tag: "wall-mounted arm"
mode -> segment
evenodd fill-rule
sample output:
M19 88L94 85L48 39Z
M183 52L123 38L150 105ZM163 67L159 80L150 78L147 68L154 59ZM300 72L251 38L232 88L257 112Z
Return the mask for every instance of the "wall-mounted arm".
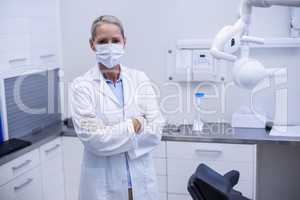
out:
M242 0L239 9L239 13L240 17L238 21L233 25L226 26L222 29L219 32L216 36L213 42L211 49L211 53L214 57L218 59L222 59L231 61L235 61L237 58L234 54L239 48L241 43L254 43L263 44L264 40L260 38L247 36L250 24L252 11L252 7L270 7L274 5L283 6L300 7L300 0Z

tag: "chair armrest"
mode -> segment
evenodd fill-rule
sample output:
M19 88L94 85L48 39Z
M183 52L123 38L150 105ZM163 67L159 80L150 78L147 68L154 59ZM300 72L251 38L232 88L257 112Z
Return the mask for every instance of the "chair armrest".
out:
M233 188L237 183L238 183L240 175L238 171L234 170L233 170L229 172L224 175L224 176L230 183Z
M191 196L192 196L193 200L205 200L201 193L200 189L196 186L195 182L196 180L196 176L193 174L190 178L188 182L188 184L187 189Z

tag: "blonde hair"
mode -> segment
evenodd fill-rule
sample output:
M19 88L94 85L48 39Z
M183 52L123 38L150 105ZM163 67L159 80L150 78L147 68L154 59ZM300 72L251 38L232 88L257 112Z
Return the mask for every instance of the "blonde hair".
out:
M96 28L102 24L106 23L111 24L113 24L119 27L123 38L125 38L124 29L122 23L117 17L110 15L102 15L94 20L91 27L91 40L94 40L96 33Z

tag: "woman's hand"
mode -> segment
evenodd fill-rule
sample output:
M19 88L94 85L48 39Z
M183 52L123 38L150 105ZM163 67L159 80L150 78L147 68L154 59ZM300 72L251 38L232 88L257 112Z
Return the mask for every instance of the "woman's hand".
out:
M134 128L134 130L136 134L140 133L140 132L142 128L143 119L140 119L143 117L139 118L133 118L132 121Z

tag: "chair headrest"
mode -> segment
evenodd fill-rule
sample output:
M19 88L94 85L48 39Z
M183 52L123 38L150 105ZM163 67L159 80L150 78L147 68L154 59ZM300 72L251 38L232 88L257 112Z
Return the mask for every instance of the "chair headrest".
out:
M204 164L200 164L197 168L195 174L196 178L202 181L208 185L224 194L226 194L232 190L232 186L230 182L222 175L217 172L206 165Z

